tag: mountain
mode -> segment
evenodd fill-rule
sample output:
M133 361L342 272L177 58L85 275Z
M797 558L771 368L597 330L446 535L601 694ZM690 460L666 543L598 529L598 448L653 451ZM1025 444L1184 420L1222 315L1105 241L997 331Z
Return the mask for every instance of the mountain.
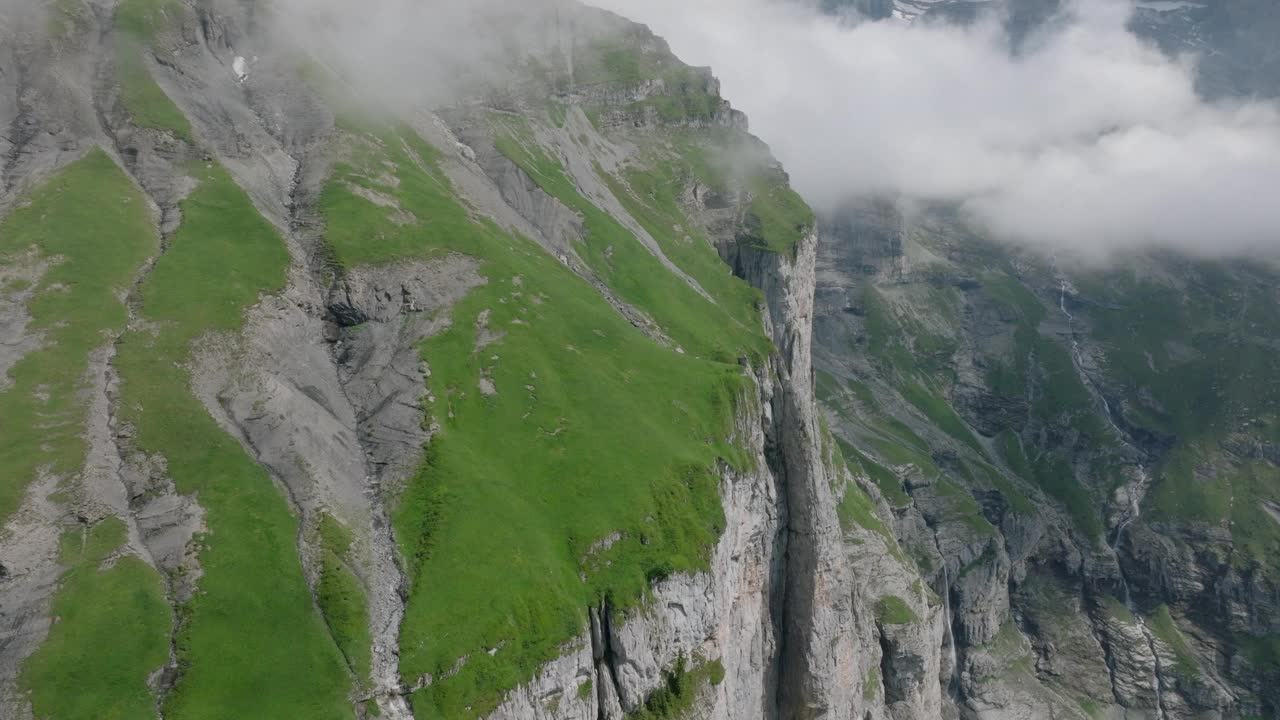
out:
M695 709L710 717L796 716L879 698L879 652L870 605L856 601L841 542L841 512L872 513L869 498L838 460L813 398L810 352L816 234L813 215L705 69L684 66L647 29L573 3L530 3L489 28L491 69L450 57L415 71L452 93L434 106L376 92L377 78L284 36L254 3L127 0L6 6L0 59L4 210L0 226L4 320L0 510L0 714L7 718L670 717ZM896 613L925 612L925 591L901 555L895 557ZM933 716L940 698L924 690L912 702Z
M888 202L854 205L829 224L820 246L815 330L817 387L847 460L879 485L879 495L892 509L895 534L931 586L948 599L957 660L948 683L963 714L974 717L1272 717L1277 707L1276 553L1280 551L1277 410L1280 406L1280 364L1276 359L1279 264L1196 260L1165 253L1136 255L1102 269L989 242L943 208L906 214Z
M0 658L0 718L349 718L931 720L946 718L1266 718L1280 713L1280 634L1275 562L1280 545L1277 265L1142 253L1103 268L995 243L949 209L859 198L828 217L815 216L708 69L686 66L648 28L569 0L349 5L231 0L14 0L0 5ZM1244 37L1255 30L1238 21L1213 36L1207 23L1168 38ZM1210 5L1156 10L1171 26Z
M1262 718L1280 714L1276 685L1280 656L1275 557L1280 548L1280 489L1276 430L1280 369L1276 359L1279 264L1274 258L1220 261L1162 252L1128 253L1103 266L995 242L952 208L860 198L825 220L819 248L815 342L816 386L844 455L856 471L874 479L893 514L894 534L947 605L952 652L939 671L961 717L1041 717ZM1197 52L1200 93L1212 98L1275 96L1272 50L1253 36L1275 26L1274 8L1229 2L1138 3L1129 27L1173 54ZM1048 19L1054 4L1013 2L980 6L942 2L910 17L914 22L971 21L983 12L1001 12L1015 43Z

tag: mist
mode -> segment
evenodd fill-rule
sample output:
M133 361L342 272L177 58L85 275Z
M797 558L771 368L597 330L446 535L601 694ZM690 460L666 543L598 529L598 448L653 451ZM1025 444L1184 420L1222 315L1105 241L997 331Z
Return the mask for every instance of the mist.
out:
M795 186L819 211L831 211L852 197L883 196L956 205L977 225L1000 238L1093 256L1160 246L1208 256L1280 252L1280 110L1272 103L1243 101L1210 103L1196 96L1194 58L1170 59L1126 30L1130 6L1115 0L1076 0L1050 28L1028 38L1015 58L996 18L966 27L897 21L843 23L792 0L596 0L596 4L653 27L687 63L713 66L728 99L749 115L753 132L769 143L791 174Z
M276 0L268 6L268 37L292 47L347 84L348 91L392 110L453 103L465 98L491 95L497 86L513 81L511 69L533 57L552 57L560 42L555 13L547 11L565 4L565 0L365 0Z

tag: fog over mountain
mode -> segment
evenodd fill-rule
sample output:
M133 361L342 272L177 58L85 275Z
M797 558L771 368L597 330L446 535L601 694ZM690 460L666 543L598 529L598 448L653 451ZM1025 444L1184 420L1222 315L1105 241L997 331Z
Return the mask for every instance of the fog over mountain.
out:
M1002 237L1098 257L1117 249L1168 247L1206 255L1231 255L1280 249L1280 205L1258 202L1258 194L1280 186L1280 112L1273 102L1242 100L1205 101L1195 92L1195 56L1170 58L1126 29L1133 6L1112 0L1074 0L1058 17L1027 37L1014 57L1000 20L994 16L963 27L897 18L862 22L835 19L801 3L767 0L599 0L602 6L648 23L688 60L714 67L727 96L751 118L753 131L770 143L807 199L828 211L850 197L874 194L956 203L981 224Z

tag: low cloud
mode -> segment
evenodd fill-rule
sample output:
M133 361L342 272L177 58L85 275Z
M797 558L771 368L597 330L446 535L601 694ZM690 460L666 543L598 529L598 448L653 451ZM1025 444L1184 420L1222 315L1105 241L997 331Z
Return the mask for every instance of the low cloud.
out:
M1015 58L997 20L962 27L895 21L842 23L791 0L594 0L599 5L650 25L687 62L714 67L727 98L751 117L753 131L770 144L791 173L795 185L818 209L831 210L853 196L886 195L959 204L977 223L1004 238L1092 255L1145 247L1168 247L1211 256L1280 250L1280 109L1267 102L1209 103L1196 96L1193 58L1171 60L1126 30L1130 6L1116 0L1075 0L1051 28L1027 39Z
M554 9L566 0L338 0L276 0L269 6L266 37L301 52L327 71L345 81L357 96L388 108L402 110L449 103L462 98L479 97L512 80L510 69L532 57L552 57L564 36Z

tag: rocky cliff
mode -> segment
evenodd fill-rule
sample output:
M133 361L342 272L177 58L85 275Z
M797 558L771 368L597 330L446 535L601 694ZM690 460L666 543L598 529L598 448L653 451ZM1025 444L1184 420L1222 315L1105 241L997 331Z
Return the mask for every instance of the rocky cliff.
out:
M898 536L923 573L948 596L959 656L953 687L961 714L968 717L1268 717L1274 714L1274 578L1269 557L1280 537L1273 512L1276 466L1264 450L1273 443L1276 325L1255 309L1275 306L1275 269L1265 262L1214 262L1163 255L1131 256L1105 268L989 243L944 208L906 214L890 201L851 206L830 224L819 258L816 322L818 387L844 445L879 482L881 494L892 504Z
M535 4L496 34L510 64L440 101L387 104L309 46L281 43L270 18L244 3L125 0L7 10L0 66L3 137L0 304L6 310L0 405L6 435L0 507L0 706L5 717L492 717L496 718L749 717L938 717L946 602L919 581L866 474L851 471L816 406L811 362L817 237L814 218L706 70L683 66L646 28L570 3Z

